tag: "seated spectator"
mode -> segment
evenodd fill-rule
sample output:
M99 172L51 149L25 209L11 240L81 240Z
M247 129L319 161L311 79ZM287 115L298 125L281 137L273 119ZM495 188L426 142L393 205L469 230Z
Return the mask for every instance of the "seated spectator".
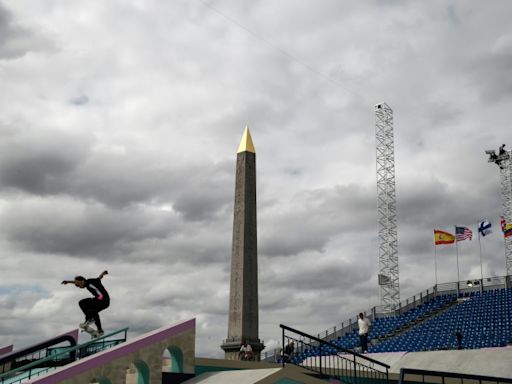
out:
M248 341L244 341L240 349L240 351L239 355L241 360L246 360L244 361L253 360L253 353L251 345L246 342Z
M294 355L294 349L295 349L293 340L288 344L287 344L284 350L284 361L286 362L290 362L292 359Z

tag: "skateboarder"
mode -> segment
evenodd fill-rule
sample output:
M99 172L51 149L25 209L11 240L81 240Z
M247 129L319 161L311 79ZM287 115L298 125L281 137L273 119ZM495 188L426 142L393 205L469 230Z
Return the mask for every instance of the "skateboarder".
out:
M109 307L110 301L109 295L101 282L104 275L108 274L108 271L105 271L100 274L98 278L92 278L86 279L82 276L76 276L74 280L64 280L61 284L73 283L77 288L86 288L93 294L94 298L86 298L79 301L79 305L85 315L85 322L80 324L80 328L89 332L90 326L91 324L95 323L97 328L97 336L101 336L104 332L102 328L100 319L99 312Z

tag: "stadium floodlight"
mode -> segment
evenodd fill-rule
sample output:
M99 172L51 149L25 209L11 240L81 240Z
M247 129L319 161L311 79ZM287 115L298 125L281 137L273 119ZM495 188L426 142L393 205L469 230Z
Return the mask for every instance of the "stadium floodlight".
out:
M379 250L379 269L378 282L380 289L381 301L386 311L391 311L397 307L400 301L399 282L398 251L395 176L394 142L393 125L393 110L385 103L380 103L375 106L376 144L377 184L377 198Z
M497 155L495 150L485 150L485 152L489 157L488 162L498 165L500 172L500 177L503 213L503 217L507 223L512 223L512 160L512 151L507 151L504 143L499 147ZM506 274L511 276L512 272L512 236L504 238L505 246L505 252Z

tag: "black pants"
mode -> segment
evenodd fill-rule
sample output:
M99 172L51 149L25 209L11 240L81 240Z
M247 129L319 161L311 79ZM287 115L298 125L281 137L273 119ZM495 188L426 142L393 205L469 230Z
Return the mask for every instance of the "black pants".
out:
M85 315L86 321L90 320L94 320L98 330L102 330L101 321L100 322L99 312L109 307L109 301L102 300L98 300L94 298L87 298L79 301L79 305Z
M361 334L363 335L359 335L360 339L360 341L362 352L368 351L368 344L367 346L368 338L368 334Z

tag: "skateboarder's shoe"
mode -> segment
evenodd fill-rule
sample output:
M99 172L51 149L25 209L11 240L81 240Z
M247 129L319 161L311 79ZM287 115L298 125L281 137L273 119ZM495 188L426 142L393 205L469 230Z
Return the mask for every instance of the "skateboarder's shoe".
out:
M83 323L80 323L79 325L80 329L85 330L85 329L90 327L93 323L94 325L94 320L87 320Z
M97 333L98 337L100 337L104 335L104 331L102 330L98 330Z

